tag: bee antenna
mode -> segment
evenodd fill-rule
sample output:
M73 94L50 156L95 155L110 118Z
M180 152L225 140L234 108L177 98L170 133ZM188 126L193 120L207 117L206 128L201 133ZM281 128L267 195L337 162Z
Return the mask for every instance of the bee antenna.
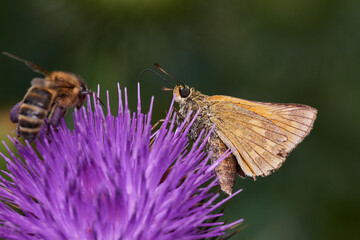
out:
M175 87L163 77L159 74L153 70L151 69L145 69L141 71L138 77L137 81L139 82L139 80L143 73L149 71L153 73L163 80L163 81L169 85L173 88Z
M96 99L97 100L100 102L103 107L106 107L104 103L102 102L100 98L98 98L95 94L94 96ZM90 90L86 90L88 91L84 91L81 93L86 94L91 94L95 93Z
M154 63L154 66L164 73L172 78L176 81L178 82L185 87L185 84L182 82L178 80L174 77L168 73L162 68L160 66L158 63Z

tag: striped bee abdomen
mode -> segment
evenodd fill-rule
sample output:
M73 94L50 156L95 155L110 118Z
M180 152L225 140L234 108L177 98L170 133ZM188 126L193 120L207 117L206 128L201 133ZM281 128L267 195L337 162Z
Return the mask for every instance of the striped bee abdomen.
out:
M43 88L33 87L28 92L25 96L23 101L20 107L19 116L19 121L17 130L19 135L21 135L30 142L34 141L41 129L44 123L45 117L46 117L51 104L53 98L53 94L49 91Z

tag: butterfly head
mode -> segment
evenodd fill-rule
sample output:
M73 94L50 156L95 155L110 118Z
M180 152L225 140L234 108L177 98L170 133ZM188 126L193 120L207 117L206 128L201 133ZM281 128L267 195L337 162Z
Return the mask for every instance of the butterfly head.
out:
M173 92L173 93L175 97L175 101L179 103L181 103L188 100L191 97L195 90L186 85L178 85L174 87Z

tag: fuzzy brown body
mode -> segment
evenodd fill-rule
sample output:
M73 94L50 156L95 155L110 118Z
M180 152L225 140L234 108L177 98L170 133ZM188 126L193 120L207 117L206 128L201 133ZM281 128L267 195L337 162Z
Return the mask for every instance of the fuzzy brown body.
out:
M20 104L19 111L17 131L18 136L22 136L30 142L34 141L40 132L44 124L46 118L49 112L50 125L57 125L59 118L54 121L53 116L56 109L60 109L62 117L65 115L67 108L77 105L81 105L83 100L79 99L79 93L81 90L81 84L84 84L83 80L71 73L61 72L57 71L51 73L44 78L34 78L32 82L32 86L28 91L23 100Z
M66 113L67 108L76 106L77 108L81 107L85 99L86 95L90 93L83 79L71 73L60 71L49 72L37 65L31 62L9 53L3 52L6 55L24 63L36 72L44 75L44 78L34 78L31 82L31 86L24 98L20 103L16 104L10 113L10 118L14 123L18 123L17 128L17 132L18 136L22 136L30 142L34 141L43 127L46 117L49 119L49 125L57 126Z
M177 118L178 123L182 122L182 119L190 113L195 114L199 109L199 113L192 126L189 134L192 139L197 139L201 130L205 130L204 137L211 129L215 125L214 131L211 134L206 143L206 151L212 152L211 161L213 162L219 158L228 148L234 151L228 156L215 168L215 172L219 179L219 184L223 192L231 195L237 172L242 177L249 176L254 178L257 176L266 176L279 168L285 160L290 151L296 147L310 131L316 118L317 110L309 106L298 104L287 104L267 103L250 101L242 99L219 95L209 96L202 94L198 91L185 85L178 85L173 90L175 101L179 103L179 113L181 116Z

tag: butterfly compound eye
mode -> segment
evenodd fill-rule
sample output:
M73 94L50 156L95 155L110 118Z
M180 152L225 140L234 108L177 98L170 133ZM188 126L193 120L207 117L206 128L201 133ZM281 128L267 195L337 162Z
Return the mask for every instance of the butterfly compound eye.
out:
M185 87L186 88L181 89L180 92L181 97L184 98L188 97L190 93L190 89Z

